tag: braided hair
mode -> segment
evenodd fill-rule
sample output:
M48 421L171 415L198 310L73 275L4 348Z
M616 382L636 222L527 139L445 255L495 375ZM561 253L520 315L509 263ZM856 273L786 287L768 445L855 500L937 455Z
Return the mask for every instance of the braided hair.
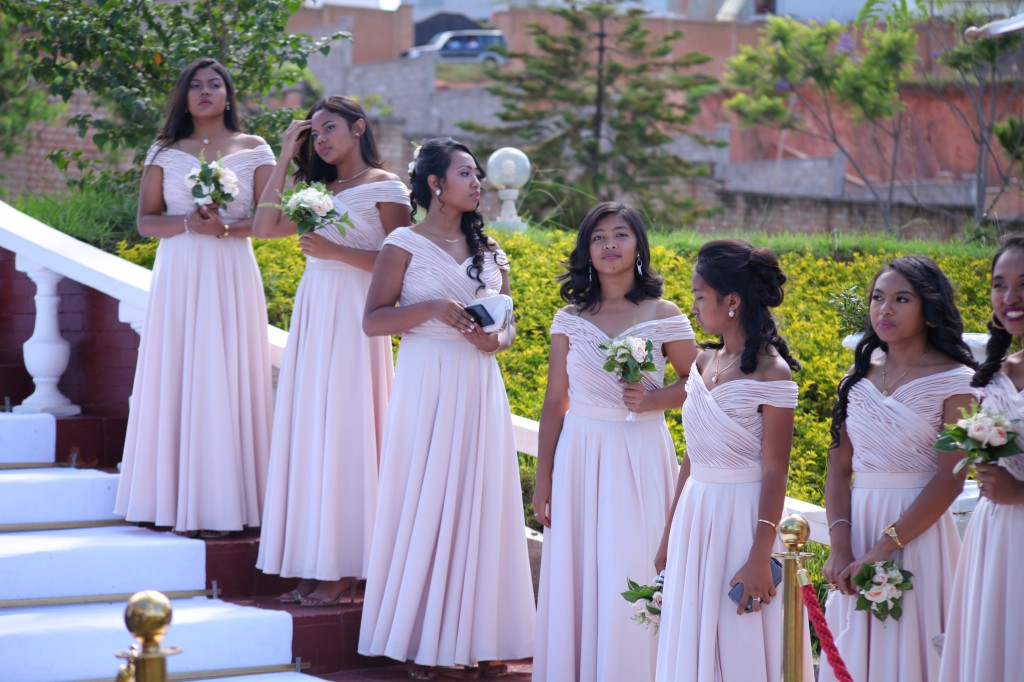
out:
M935 262L924 256L908 256L894 259L876 273L868 291L873 291L878 278L885 272L892 270L906 278L922 301L922 315L926 323L927 343L955 361L972 368L978 366L971 352L963 339L963 324L959 311L954 302L954 293L951 283ZM888 344L879 338L873 325L869 325L855 349L853 369L839 383L837 400L834 406L830 431L833 448L838 444L841 427L845 424L850 391L855 384L866 376L871 366L871 359L876 348L888 353Z
M563 263L566 271L556 278L561 284L560 295L566 303L575 304L580 311L597 311L600 305L601 290L599 278L593 276L590 254L591 235L599 222L610 215L619 215L629 226L635 235L642 275L634 268L634 285L626 295L626 299L636 304L648 298L660 298L663 292L663 278L650 266L651 256L648 235L642 218L638 211L630 205L617 202L602 202L591 208L581 222L578 232L576 244L567 262Z
M461 151L469 155L475 164L478 177L482 180L485 176L476 158L466 145L450 137L428 139L419 147L410 176L412 188L410 192L411 218L414 223L418 205L428 211L433 201L439 201L442 208L444 207L443 183L454 152ZM478 208L462 213L460 227L467 241L472 258L467 270L467 275L479 283L478 289L482 289L484 285L481 277L485 252L492 252L495 262L498 262L498 251L492 250L490 238L483 232L484 220ZM431 190L428 179L431 175L435 176L441 184L442 194L438 196Z
M972 380L972 387L985 387L1006 360L1013 336L1003 328L1001 322L997 325L997 319L994 312L989 320L987 327L990 335L986 347L986 358L979 366ZM998 261L1003 254L1013 249L1024 249L1024 235L1016 234L1005 238L1002 245L993 258L991 268L993 272Z
M784 299L783 286L787 279L774 252L767 248L754 246L743 240L716 240L704 244L698 252L694 270L720 297L734 293L740 297L740 322L745 338L745 345L740 360L740 370L749 375L756 370L758 352L772 346L794 371L801 370L801 363L791 354L787 341L779 333L776 320L768 308L780 306ZM722 349L723 341L701 343L702 348Z

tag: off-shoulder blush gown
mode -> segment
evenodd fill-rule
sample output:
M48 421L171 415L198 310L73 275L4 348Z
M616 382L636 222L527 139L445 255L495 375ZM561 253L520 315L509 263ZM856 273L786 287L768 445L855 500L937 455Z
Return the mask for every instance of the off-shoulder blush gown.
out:
M763 463L762 445L763 423L760 405L795 409L798 397L798 385L791 381L731 380L708 390L695 363L687 380L687 398L682 411L690 471L677 504L670 531L656 679L663 682L761 682L782 680L782 591L757 613L737 614L737 606L728 596L731 578L747 561L757 527ZM813 680L809 630L804 630L803 680Z
M372 273L339 261L309 258L297 291L288 340L278 382L265 508L257 565L265 573L329 581L365 576L377 501L379 448L393 371L390 337L367 337L362 331L362 315ZM386 237L377 203L408 204L407 188L395 179L351 187L334 196L335 209L353 220L343 236L331 226L318 231L330 241L357 249L378 251Z
M1020 612L1024 601L1024 584L1019 568L1024 565L1024 505L995 504L983 497L975 508L965 534L952 592L938 680L942 682L1017 680L1024 678L1024 618ZM1005 374L997 373L985 390L984 404L1018 421L1018 429L1024 422L1024 395ZM1024 481L1024 454L998 460L1018 480Z
M895 389L891 396L884 396L870 381L861 380L850 389L846 427L853 450L854 479L851 494L851 543L855 557L866 553L882 535L884 528L901 517L936 473L938 451L933 447L943 423L944 401L952 396L975 393L969 385L974 372L965 366L909 381ZM855 611L856 598L832 591L826 603L826 617L841 655L853 679L859 682L923 682L936 680L940 658L932 640L944 630L961 543L951 512L947 511L931 527L892 556L913 574L914 589L903 594L903 613L900 620L879 621L867 611ZM835 674L823 658L819 678L821 682L835 681Z
M130 521L149 522L183 531L206 530L230 531L259 526L266 478L272 410L272 385L266 307L261 278L250 240L183 233L160 240L141 337L115 511ZM163 169L163 193L167 214L184 216L195 208L184 178L199 162L198 158L173 148L158 152L152 147L144 164ZM258 167L276 163L270 147L265 145L224 155L221 162L239 176L239 195L225 207L228 221L249 217L253 203L253 176Z
M603 369L606 353L597 346L609 338L589 320L562 310L554 315L551 333L564 335L570 340L567 361L570 403L555 452L552 476L551 527L545 531L539 593L537 639L532 678L539 682L654 680L658 635L631 621L633 609L621 596L628 578L648 584L655 572L654 559L668 515L678 468L674 446L661 411L639 413L629 422L617 378ZM652 340L656 371L644 374L644 383L653 388L662 386L665 361L661 347L667 342L695 338L687 317L681 315L634 325L615 338L634 335Z
M535 608L526 544L518 462L510 411L500 370L494 355L481 352L454 329L433 319L403 334L381 448L380 491L360 630L359 653L432 666L472 665L481 661L521 659L533 652ZM466 303L501 287L501 270L509 267L502 251L484 255L482 286L467 275L468 260L459 264L438 246L409 228L398 228L384 242L411 254L399 300L400 306L449 297Z

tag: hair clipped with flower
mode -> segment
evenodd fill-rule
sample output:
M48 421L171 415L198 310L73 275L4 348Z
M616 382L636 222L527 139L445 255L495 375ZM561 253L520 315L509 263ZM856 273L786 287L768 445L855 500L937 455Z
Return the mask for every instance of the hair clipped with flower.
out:
M410 181L410 185L415 182L416 174L416 164L420 153L421 145L414 145L414 149L411 160L408 166L408 174Z

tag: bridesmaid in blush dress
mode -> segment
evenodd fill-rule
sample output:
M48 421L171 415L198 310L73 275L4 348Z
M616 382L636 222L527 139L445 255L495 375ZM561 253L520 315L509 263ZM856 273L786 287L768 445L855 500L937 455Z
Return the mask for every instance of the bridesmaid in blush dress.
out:
M966 532L954 582L938 678L939 682L962 682L968 680L1015 680L1024 675L1024 621L1019 610L1024 603L1024 585L1018 572L1024 561L1024 454L1000 459L997 465L978 465L976 473L981 499L974 511ZM1024 235L1014 235L1006 240L993 260L991 294L992 316L989 323L990 338L985 359L974 378L973 384L984 388L984 404L1016 421L1018 432L1024 422L1024 350L1008 355L1013 339L1024 337Z
M410 677L507 675L505 660L529 657L533 649L535 607L527 552L517 454L508 401L495 353L510 347L513 328L497 334L483 333L463 307L491 290L509 294L508 263L500 247L483 233L478 206L482 173L469 148L449 138L429 140L420 148L413 176L412 204L425 207L428 215L416 226L397 229L386 239L375 266L362 327L370 336L402 334L381 449L380 494L370 556L358 649L361 654L409 661Z
M935 263L926 257L910 256L893 260L876 274L869 291L870 326L856 348L854 366L841 382L834 412L825 498L830 527L831 549L823 575L838 588L826 601L826 617L851 676L859 682L923 682L936 680L940 658L932 640L943 632L961 543L949 507L962 489L965 473L955 476L952 469L963 454L939 452L933 446L944 423L955 422L976 395L970 385L974 360L962 338L963 326L950 283ZM895 559L913 574L914 589L903 593L902 619L880 622L868 611L856 611L856 587L851 581L863 564ZM830 665L823 659L819 679L824 682L836 679Z
M705 344L689 373L682 413L687 449L679 476L670 524L666 527L655 564L666 569L656 680L698 682L712 681L775 682L781 679L782 660L781 606L770 565L772 551L781 548L774 529L783 511L798 388L790 374L801 367L782 338L770 309L783 304L785 276L774 253L741 241L725 240L706 243L698 252L692 280L694 299L693 312L702 328L722 340ZM813 680L808 630L804 630L804 680ZM739 604L728 597L732 586L743 583Z
M306 606L330 606L355 590L357 578L365 578L377 498L379 446L393 370L391 342L387 336L369 338L361 331L361 319L374 262L386 235L409 219L408 191L396 176L383 170L373 131L361 106L351 99L334 95L314 104L304 120L293 122L285 133L280 158L256 213L254 228L259 237L293 236L298 228L271 204L277 203L293 158L296 162L295 180L322 183L334 193L335 209L353 221L343 235L332 226L301 235L298 242L308 262L297 292L288 341L279 376L265 510L257 566L266 573L302 579L296 588L280 596L282 602L300 602Z
M631 621L632 607L620 596L627 578L647 582L669 510L678 463L663 412L683 404L685 376L697 353L692 326L675 304L660 298L663 279L651 269L649 244L642 218L632 206L604 202L593 207L582 221L561 287L562 298L572 304L554 315L547 389L540 424L537 482L533 499L534 516L546 527L540 581L537 642L533 665L534 681L653 681L658 637ZM603 369L607 353L599 344L631 335L652 341L655 371L644 374L641 383L625 384ZM665 360L671 361L681 379L663 387Z
M230 74L215 60L203 57L182 70L171 96L168 121L144 161L137 226L143 236L160 238L141 338L115 510L129 520L173 527L180 534L216 537L244 528L259 526L266 476L272 407L271 368L263 287L250 241L252 200L262 192L275 162L270 148L261 138L241 133ZM238 195L218 212L216 205L197 208L184 178L198 165L201 152L207 160L218 159L238 176Z

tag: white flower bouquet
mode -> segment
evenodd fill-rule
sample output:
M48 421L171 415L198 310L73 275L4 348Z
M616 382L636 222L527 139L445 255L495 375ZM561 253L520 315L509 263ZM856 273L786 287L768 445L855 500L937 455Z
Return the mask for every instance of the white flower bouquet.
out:
M640 383L642 371L655 371L656 367L653 361L653 341L634 336L628 336L623 339L611 339L599 345L599 348L606 351L606 360L603 368L607 371L613 373L625 383ZM631 410L627 417L627 421L634 421L635 415Z
M648 626L653 626L656 635L659 627L663 600L664 570L657 575L653 578L650 585L642 585L627 578L628 590L621 593L622 597L632 605L633 614L631 620L641 625Z
M196 206L200 207L212 204L222 208L228 203L234 200L239 191L239 182L236 174L218 161L206 163L202 150L199 156L200 166L192 169L185 177L184 181L192 196Z
M304 234L333 224L342 235L346 234L342 224L352 227L353 223L346 212L343 216L334 207L333 198L322 183L299 183L281 194L281 203L268 205L279 209L296 225L298 234Z
M1017 433L1014 427L1016 421L996 411L973 402L969 410L961 410L961 419L955 424L947 424L933 447L941 451L953 451L962 450L966 456L953 468L956 474L966 466L981 463L992 463L1000 458L1017 454L1022 451L1017 441Z
M902 596L907 591L913 589L912 573L903 569L900 563L892 560L862 565L860 571L852 579L859 589L857 597L856 610L869 611L882 622L888 617L899 620L902 615Z

